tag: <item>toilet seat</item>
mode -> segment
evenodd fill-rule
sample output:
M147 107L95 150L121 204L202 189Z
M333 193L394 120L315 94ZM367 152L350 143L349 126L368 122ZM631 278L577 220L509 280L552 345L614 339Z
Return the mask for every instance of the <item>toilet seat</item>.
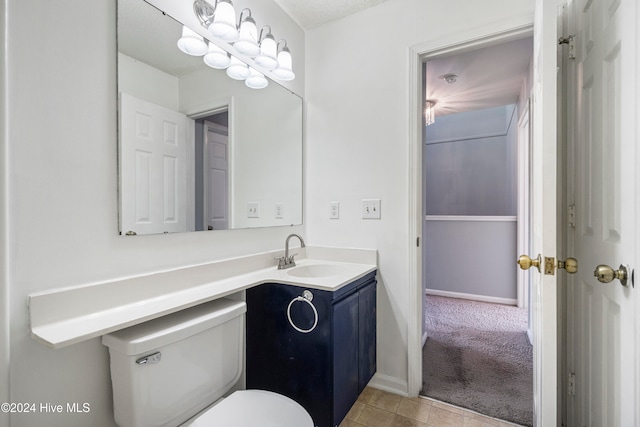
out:
M263 390L243 390L235 392L194 419L188 426L193 427L212 427L216 426L237 427L259 426L264 427L313 427L313 422L310 416L301 405L286 396Z

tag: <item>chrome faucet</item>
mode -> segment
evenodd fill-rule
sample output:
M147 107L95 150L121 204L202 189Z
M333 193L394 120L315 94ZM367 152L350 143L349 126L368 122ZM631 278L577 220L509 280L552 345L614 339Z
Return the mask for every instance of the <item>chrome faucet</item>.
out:
M296 266L294 259L296 254L289 256L289 240L293 237L297 237L301 244L301 248L305 248L305 243L303 239L300 235L296 234L291 234L286 238L285 245L285 252L284 257L280 257L276 258L278 261L278 269L285 269Z

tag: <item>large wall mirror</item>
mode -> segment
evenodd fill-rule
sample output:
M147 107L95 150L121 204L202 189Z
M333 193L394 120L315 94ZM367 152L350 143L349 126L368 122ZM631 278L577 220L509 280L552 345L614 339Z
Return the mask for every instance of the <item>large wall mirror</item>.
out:
M182 24L143 0L118 0L118 54L120 234L133 235L296 225L302 224L302 99L272 80L265 89L249 89L243 82L230 79L224 71L207 67L201 58L183 54L176 45L182 31Z

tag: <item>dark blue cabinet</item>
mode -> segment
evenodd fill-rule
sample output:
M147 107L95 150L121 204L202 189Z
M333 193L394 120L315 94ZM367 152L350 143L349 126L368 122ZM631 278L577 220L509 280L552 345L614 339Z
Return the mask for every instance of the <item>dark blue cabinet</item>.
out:
M281 393L299 402L310 414L318 427L333 427L338 426L376 370L376 288L375 271L333 292L280 284L264 284L247 291L247 337L246 378L247 388L263 389ZM313 296L311 303L295 299L309 289ZM314 327L316 316L311 305L317 311L317 323Z

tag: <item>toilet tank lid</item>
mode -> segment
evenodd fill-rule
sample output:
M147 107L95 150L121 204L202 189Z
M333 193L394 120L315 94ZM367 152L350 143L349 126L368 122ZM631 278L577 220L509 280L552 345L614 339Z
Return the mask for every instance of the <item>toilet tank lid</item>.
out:
M103 336L101 342L112 350L128 355L138 355L178 341L224 323L246 312L246 302L225 298L220 298L215 300L117 331Z

